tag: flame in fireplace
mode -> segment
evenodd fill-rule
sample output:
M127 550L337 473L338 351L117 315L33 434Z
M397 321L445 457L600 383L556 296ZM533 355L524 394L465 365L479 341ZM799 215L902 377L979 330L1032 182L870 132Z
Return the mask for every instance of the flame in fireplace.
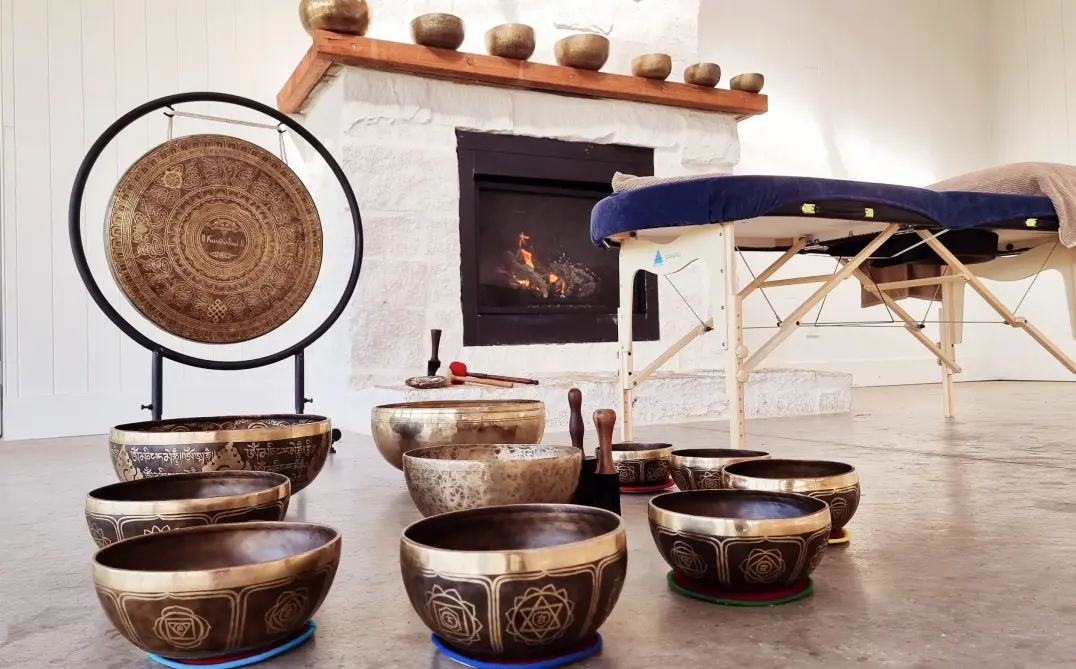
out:
M531 238L521 231L518 236L518 252L523 263L532 269L534 269L533 254L524 247L525 242ZM520 285L530 285L528 284L522 284Z
M532 237L524 232L518 232L517 237L516 250L505 252L505 264L497 271L509 279L509 285L520 288L543 298L560 297L586 298L597 292L597 280L583 265L573 262L564 255L550 261L543 258L536 259L533 251L526 247Z

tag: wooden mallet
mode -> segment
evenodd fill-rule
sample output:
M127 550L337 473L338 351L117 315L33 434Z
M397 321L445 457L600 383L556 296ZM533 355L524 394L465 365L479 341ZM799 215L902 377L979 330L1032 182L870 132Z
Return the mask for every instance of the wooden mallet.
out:
M474 379L479 379L494 380L512 383L516 383L532 385L539 385L538 381L534 379L487 374L468 371L466 364L458 361L453 361L449 366L451 373L457 377L466 377Z

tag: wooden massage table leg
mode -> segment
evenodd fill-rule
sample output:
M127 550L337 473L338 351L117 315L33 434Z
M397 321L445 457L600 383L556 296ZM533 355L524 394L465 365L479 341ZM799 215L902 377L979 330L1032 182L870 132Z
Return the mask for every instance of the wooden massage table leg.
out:
M631 263L625 268L625 255L623 247L621 251L619 286L620 300L617 313L618 323L618 349L621 431L623 441L631 441L633 432L632 427L632 407L634 382L633 373L633 326L634 280L639 268ZM630 261L632 254L627 254Z
M956 315L955 291L963 292L964 288L963 284L943 283L941 287L941 307L940 312L941 348L951 361L956 362L956 344L957 340L956 325L961 318ZM942 373L943 405L944 415L947 419L955 416L955 400L953 382L954 371L952 367L939 360Z
M743 342L742 315L742 299L738 292L735 234L735 224L723 224L724 233L723 284L719 290L715 280L711 285L712 308L715 315L724 309L726 329L725 340L725 366L730 442L730 449L746 449L745 402L745 385L749 375L742 367L748 351ZM723 305L716 300L719 294ZM711 280L718 278L711 274Z

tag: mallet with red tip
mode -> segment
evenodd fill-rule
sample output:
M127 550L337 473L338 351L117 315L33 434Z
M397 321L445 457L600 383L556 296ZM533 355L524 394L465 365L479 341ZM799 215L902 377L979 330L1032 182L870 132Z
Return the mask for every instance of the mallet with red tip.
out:
M540 381L533 379L487 374L472 372L469 373L467 367L463 362L455 361L448 365L453 375L457 378L481 379L533 385L538 385Z

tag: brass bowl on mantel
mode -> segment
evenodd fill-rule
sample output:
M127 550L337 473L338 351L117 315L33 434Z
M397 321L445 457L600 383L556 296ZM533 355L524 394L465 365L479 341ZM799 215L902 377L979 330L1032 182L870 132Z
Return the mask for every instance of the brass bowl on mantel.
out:
M764 75L757 73L748 73L734 76L730 82L730 89L742 91L749 93L756 94L760 93L764 85Z
M594 34L576 34L564 38L556 42L554 46L554 53L557 63L562 66L585 70L598 71L605 65L609 56L610 43L607 37Z
M527 61L534 53L536 46L536 38L534 29L530 26L516 23L509 23L494 27L485 33L485 42L487 50L490 55L517 60Z
M424 46L452 50L456 50L462 45L465 35L465 25L462 19L452 14L440 13L429 13L417 17L411 21L412 38L415 43Z
M721 76L721 70L720 66L714 63L705 62L693 64L687 67L684 72L684 82L688 84L703 87L713 88L719 83Z
M667 54L645 54L635 57L632 61L631 66L632 74L637 77L664 81L670 76L672 69L672 58Z
M366 35L372 16L367 0L301 0L299 7L300 21L305 31L312 36L319 30L362 36Z

